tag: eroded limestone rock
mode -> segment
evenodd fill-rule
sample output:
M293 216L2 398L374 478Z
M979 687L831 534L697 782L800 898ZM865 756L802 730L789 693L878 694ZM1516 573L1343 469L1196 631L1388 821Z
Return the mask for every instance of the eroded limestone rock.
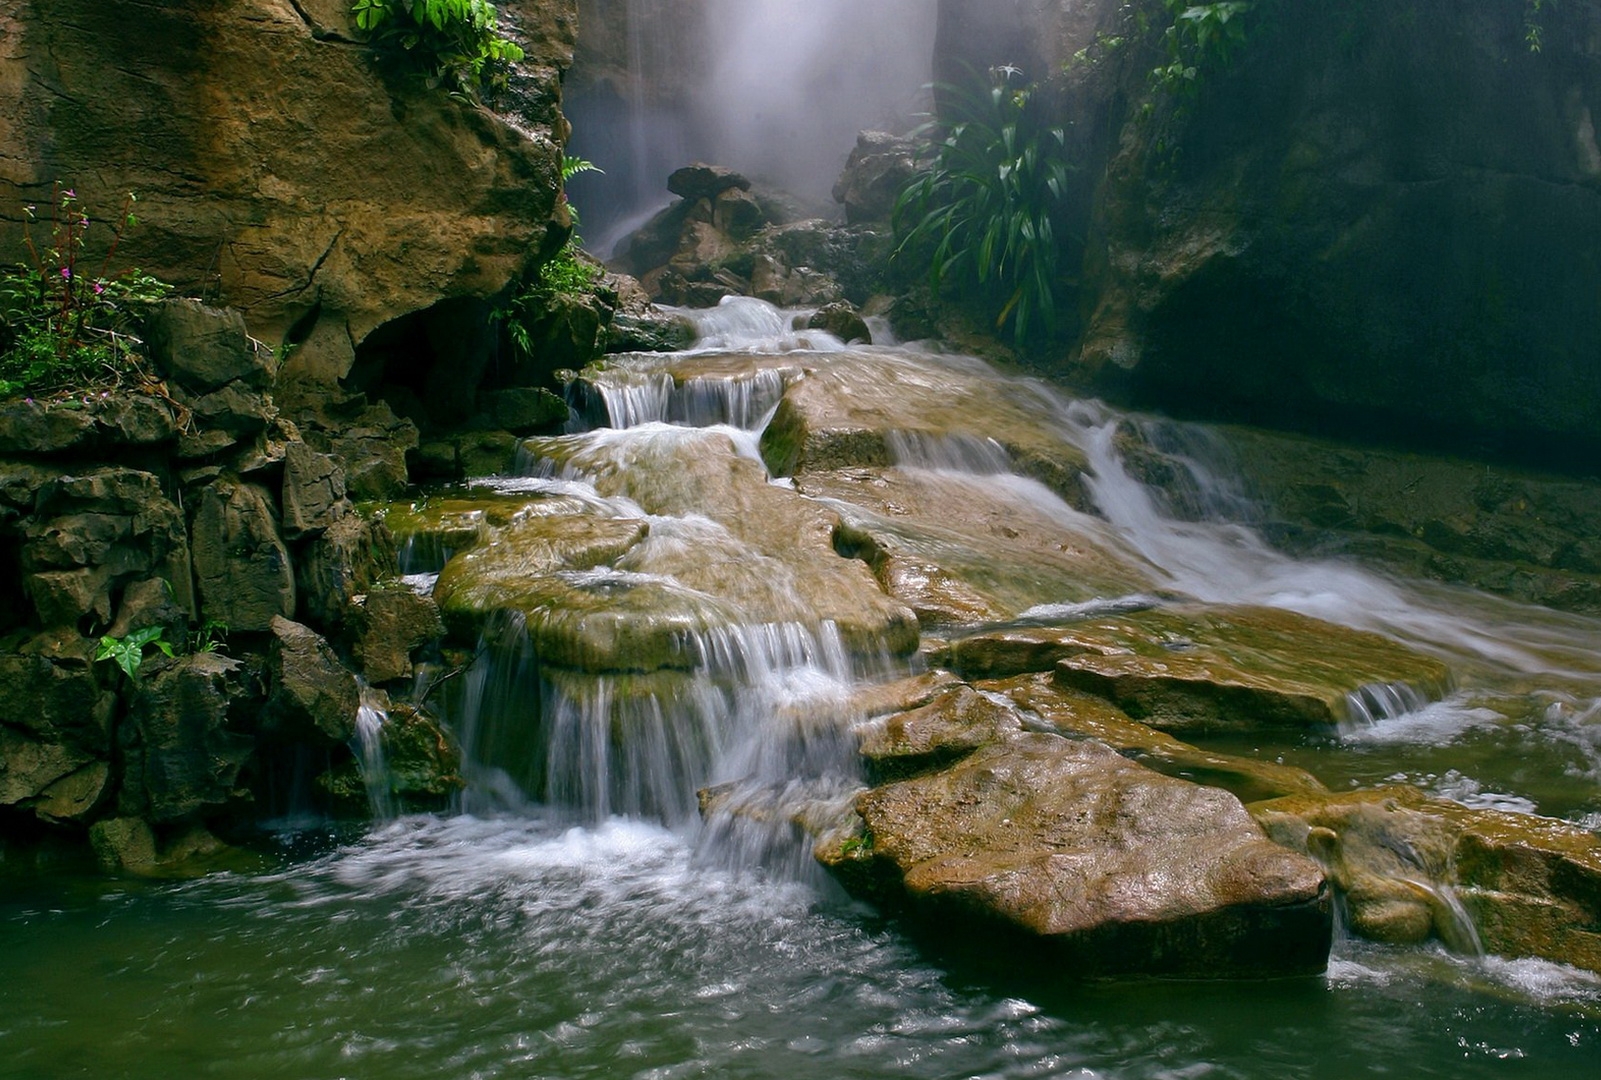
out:
M948 769L870 790L855 800L865 830L818 846L818 858L854 888L901 901L917 914L940 923L943 933L979 934L1000 927L1064 960L1074 976L1135 972L1218 976L1308 973L1323 970L1332 932L1330 902L1317 864L1268 840L1233 795L1145 770L1098 743L1025 732L982 748Z
M253 734L238 714L258 711L259 702L248 705L245 671L241 661L212 652L196 652L162 665L142 677L132 697L127 724L121 730L124 780L119 803L120 813L159 823L184 818L204 809L221 807L240 795L236 788L240 772L256 747Z
M308 627L281 617L273 617L270 627L275 639L270 662L271 692L267 707L274 727L294 737L319 737L337 743L348 743L354 736L360 693L356 676L344 666L327 641Z
M200 495L192 527L194 569L203 617L225 623L232 631L266 631L276 617L294 615L296 594L293 568L280 534L269 495L257 486L222 477L205 488Z

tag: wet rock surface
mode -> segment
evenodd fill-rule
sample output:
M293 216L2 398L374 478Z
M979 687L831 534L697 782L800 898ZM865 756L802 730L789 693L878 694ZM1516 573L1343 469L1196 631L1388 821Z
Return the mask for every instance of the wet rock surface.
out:
M950 769L870 790L856 800L866 839L819 848L819 857L848 880L867 881L898 891L919 914L975 933L988 923L1021 932L1059 956L1076 976L1134 972L1217 976L1310 973L1323 969L1332 927L1330 899L1317 864L1269 841L1232 795L1144 770L1103 745L1030 732L978 750Z

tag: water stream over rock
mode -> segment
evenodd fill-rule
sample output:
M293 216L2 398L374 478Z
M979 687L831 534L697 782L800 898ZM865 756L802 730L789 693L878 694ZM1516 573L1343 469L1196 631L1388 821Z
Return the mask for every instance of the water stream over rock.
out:
M1511 1058L1543 1076L1588 1075L1601 1060L1601 623L1444 586L1386 577L1348 562L1291 560L1238 520L1245 501L1194 458L1181 468L1188 509L1131 476L1118 449L1125 417L955 356L844 345L749 300L702 315L705 347L689 354L623 357L575 383L572 431L524 444L520 474L436 493L389 516L457 636L481 641L476 660L438 698L471 762L460 814L402 818L301 854L286 833L284 866L178 884L88 884L63 875L0 896L9 980L0 981L0 1076L171 1074L202 1053L238 1076L1191 1076L1500 1075ZM1136 973L1247 977L1225 985L1123 977ZM103 1001L85 1016L82 970L103 974ZM115 1050L132 1039L151 1049L131 1069Z

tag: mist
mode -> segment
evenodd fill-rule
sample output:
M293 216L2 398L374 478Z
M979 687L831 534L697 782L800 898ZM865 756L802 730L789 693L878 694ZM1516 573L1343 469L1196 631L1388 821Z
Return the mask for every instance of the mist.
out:
M922 87L929 82L937 9L936 0L708 0L707 75L694 97L694 126L705 135L707 148L722 163L806 197L826 200L860 129L904 130L922 107Z

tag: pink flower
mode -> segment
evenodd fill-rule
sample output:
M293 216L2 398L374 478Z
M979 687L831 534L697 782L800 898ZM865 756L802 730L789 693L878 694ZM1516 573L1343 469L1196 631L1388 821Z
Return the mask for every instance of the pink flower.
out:
M71 268L63 266L60 270L61 277L66 280L70 280L71 276Z
M105 288L103 284L97 281L93 286L93 292L97 295L103 294Z

